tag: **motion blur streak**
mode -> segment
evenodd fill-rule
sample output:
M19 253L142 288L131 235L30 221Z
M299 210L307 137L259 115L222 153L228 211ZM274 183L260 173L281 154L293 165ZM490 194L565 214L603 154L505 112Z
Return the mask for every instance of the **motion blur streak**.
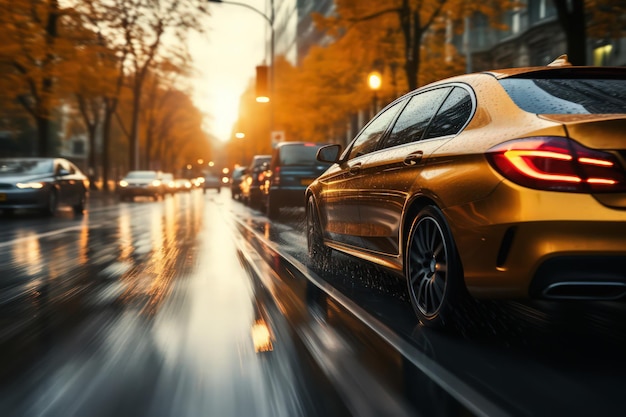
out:
M54 268L41 272L39 266L32 273L50 281L45 288L54 293L71 288L76 290L59 309L45 293L36 297L32 308L42 322L33 324L33 331L45 333L58 330L49 324L62 319L61 314L70 309L76 325L67 337L47 344L48 348L24 376L13 379L0 396L1 416L77 416L106 417L140 416L161 417L233 416L288 417L305 414L296 389L298 374L290 368L285 351L274 357L278 343L274 343L272 328L262 319L248 273L242 266L232 234L220 208L211 198L197 194L180 203L186 206L171 211L170 201L117 206L111 214L118 222L106 222L107 231L97 230L91 234L90 261L108 259L106 267L90 264L97 272L86 277L79 275L82 268L70 270L76 251L76 239L66 239L70 244L60 245L52 261ZM25 246L14 255L25 265L38 265L47 247L38 248L36 239L23 239L19 244ZM250 333L253 323L264 333L262 346L255 347ZM113 248L95 240L111 234L119 237L121 244ZM55 333L40 338L58 339ZM87 287L97 280L98 287Z

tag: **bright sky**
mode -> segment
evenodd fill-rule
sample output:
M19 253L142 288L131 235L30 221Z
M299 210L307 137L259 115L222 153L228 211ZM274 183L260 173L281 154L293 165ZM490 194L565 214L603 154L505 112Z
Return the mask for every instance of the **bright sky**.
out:
M190 48L199 75L194 81L194 100L199 109L211 116L206 123L207 131L222 141L231 140L232 127L238 116L240 98L243 92L254 79L256 66L262 64L265 56L265 44L264 39L268 23L262 16L242 6L212 3L210 7L211 16L207 20L207 34L193 36L190 41ZM261 11L265 11L264 0L240 0Z

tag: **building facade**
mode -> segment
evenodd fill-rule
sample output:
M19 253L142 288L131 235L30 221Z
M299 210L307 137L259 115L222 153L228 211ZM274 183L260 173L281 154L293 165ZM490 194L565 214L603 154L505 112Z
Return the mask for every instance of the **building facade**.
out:
M467 72L481 71L496 68L502 68L546 65L567 51L567 45L565 35L558 21L556 9L551 0L521 0L521 6L504 14L504 22L507 26L507 30L497 30L492 27L484 16L478 14L466 21L465 33L455 39L454 43L458 50L467 57ZM607 66L626 66L626 39L598 39L588 38L586 48L588 65Z

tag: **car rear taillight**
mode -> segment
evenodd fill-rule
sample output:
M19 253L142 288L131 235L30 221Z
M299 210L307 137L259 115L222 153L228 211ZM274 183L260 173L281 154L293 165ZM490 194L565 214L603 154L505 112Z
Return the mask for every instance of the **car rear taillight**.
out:
M280 166L276 166L272 175L274 185L280 185Z
M536 189L567 192L588 193L626 192L626 179L623 168L612 154L587 148L576 142L563 137L533 137L509 141L496 146L487 151L486 155L492 166L506 178L520 185Z

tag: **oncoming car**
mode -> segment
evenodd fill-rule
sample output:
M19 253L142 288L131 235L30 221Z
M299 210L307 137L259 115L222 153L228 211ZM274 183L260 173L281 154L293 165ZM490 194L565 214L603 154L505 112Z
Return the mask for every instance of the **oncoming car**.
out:
M166 191L161 172L152 170L135 170L130 172L119 182L117 191L121 201L132 200L137 196L151 197L156 200L165 195Z
M43 215L51 216L56 212L59 205L70 205L76 214L80 214L84 211L88 195L89 180L73 163L63 158L0 158L0 209L5 213L10 213L18 209L32 209L39 210Z
M438 328L450 322L454 309L468 294L477 298L516 298L617 300L624 297L626 289L626 68L594 67L572 67L564 55L546 67L519 68L462 75L430 84L394 100L368 123L342 153L338 144L320 149L318 160L335 163L307 189L307 231L309 256L319 265L327 262L333 249L381 265L405 279L414 311L422 324Z

